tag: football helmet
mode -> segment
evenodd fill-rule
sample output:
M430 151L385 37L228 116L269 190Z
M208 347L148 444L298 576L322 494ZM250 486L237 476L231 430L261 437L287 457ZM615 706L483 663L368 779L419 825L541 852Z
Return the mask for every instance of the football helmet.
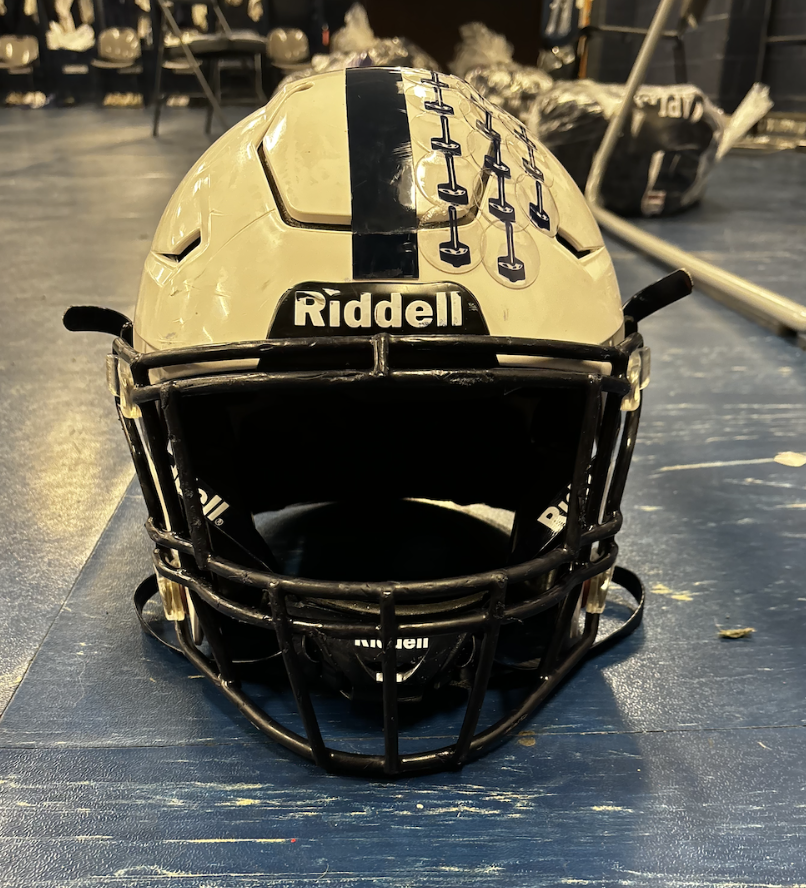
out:
M294 82L216 142L185 177L168 205L148 253L133 323L110 309L73 308L64 319L68 328L116 333L107 372L148 510L156 574L135 593L138 610L157 589L181 650L261 731L326 769L392 775L460 766L524 720L593 649L616 560L619 511L650 363L636 321L690 291L690 278L678 271L622 306L614 270L595 221L569 175L520 123L455 77L399 67L334 71ZM377 748L332 740L336 702L376 725ZM456 713L455 733L433 750L407 732L421 713ZM641 619L642 586L632 574L617 567L614 580L634 598L628 619L608 640L626 635Z

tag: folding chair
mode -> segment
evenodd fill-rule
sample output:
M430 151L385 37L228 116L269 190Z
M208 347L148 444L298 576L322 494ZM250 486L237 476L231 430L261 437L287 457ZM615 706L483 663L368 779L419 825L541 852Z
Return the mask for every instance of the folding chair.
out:
M764 11L764 20L757 63L756 78L757 82L763 81L770 48L780 45L806 44L806 35L801 27L800 33L788 34L770 34L770 29L774 19L773 13L777 11L780 4L783 20L784 6L779 0L766 0ZM789 14L794 22L795 19L794 6L791 6L792 10Z
M137 28L137 22L140 11L134 0L117 0L113 3L95 0L95 25L97 33L96 56L92 59L91 64L99 74L102 102L109 85L109 80L118 81L116 85L120 87L119 75L133 78L135 82L134 91L142 94L143 90L140 80L143 72L141 43ZM119 90L124 93L130 90Z
M38 22L38 12L37 3L30 0L0 0L0 103L6 98L6 94L15 92L19 95L36 92L40 76L40 45L41 29Z
M34 74L35 65L39 58L39 45L35 36L0 35L0 71L14 77L25 77L27 88L26 92L35 92ZM5 92L4 88L0 86L0 91Z
M205 132L210 133L213 115L226 130L229 126L221 110L221 63L232 60L246 61L251 58L254 69L255 98L258 103L265 103L266 98L262 85L262 58L266 47L265 38L253 32L232 31L217 0L204 0L201 4L195 0L156 0L152 7L155 13L154 31L157 53L154 89L153 93L154 109L153 135L157 137L161 112L166 97L162 90L163 69L169 67L189 69L195 77L208 103ZM174 12L182 7L189 8L195 5L207 6L209 21L215 21L215 32L208 34L189 35L181 29ZM165 45L170 34L177 42Z

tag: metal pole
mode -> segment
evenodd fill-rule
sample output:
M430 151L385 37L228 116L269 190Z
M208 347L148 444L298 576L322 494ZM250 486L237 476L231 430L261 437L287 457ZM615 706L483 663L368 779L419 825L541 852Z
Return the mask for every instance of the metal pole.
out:
M585 194L594 215L601 227L641 252L674 268L683 267L691 273L696 286L717 300L782 335L798 335L799 344L806 346L806 307L720 268L644 231L635 225L606 210L599 201L602 178L628 115L632 112L634 96L645 77L648 66L676 0L661 0L626 84L622 102L617 113L610 121L604 137L593 161L585 190Z

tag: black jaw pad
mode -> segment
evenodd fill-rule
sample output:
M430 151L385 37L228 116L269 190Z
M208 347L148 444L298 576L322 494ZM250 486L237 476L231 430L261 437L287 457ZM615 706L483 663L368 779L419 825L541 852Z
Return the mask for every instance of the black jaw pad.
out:
M693 281L689 273L683 269L679 269L640 291L629 300L624 307L624 315L632 318L636 323L663 308L690 294L693 288Z
M63 320L65 328L73 332L94 332L105 333L115 336L121 336L126 325L131 326L131 321L124 314L112 309L94 306L73 306L66 311Z

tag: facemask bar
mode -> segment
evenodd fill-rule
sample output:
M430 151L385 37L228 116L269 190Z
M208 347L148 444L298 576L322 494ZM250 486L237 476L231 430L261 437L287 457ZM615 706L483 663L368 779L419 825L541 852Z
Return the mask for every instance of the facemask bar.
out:
M117 399L140 410L141 421L120 414L149 511L147 529L155 544L156 573L181 585L196 612L213 654L212 661L194 645L188 618L175 623L182 651L257 727L287 747L327 769L391 775L456 767L485 750L529 715L581 661L594 645L600 614L588 611L581 635L570 649L564 650L582 584L614 566L618 549L613 539L621 524L619 506L635 439L639 411L621 414L620 403L630 390L627 368L630 355L643 344L636 332L617 347L582 346L548 341L465 336L445 337L388 336L280 340L140 354L120 338L112 347L117 360L126 364L131 388ZM451 382L462 381L476 385L581 388L586 392L582 433L575 459L565 532L551 551L501 570L439 580L399 583L338 583L281 575L271 568L253 569L215 555L184 433L182 400L220 392L239 393L280 386L351 385L447 385L444 372L436 369L396 369L397 359L423 349L439 364L439 351L477 354L482 370L450 370ZM384 743L384 755L354 754L325 745L292 637L296 634L341 638L380 638ZM396 642L397 638L460 632L481 634L481 643L464 717L456 742L441 749L409 755L399 754ZM236 670L217 625L213 611L276 633L306 738L277 723L239 689ZM500 626L540 613L559 605L559 614L550 645L541 660L534 687L516 710L479 733L475 733L493 667ZM264 356L280 356L293 368L295 356L309 354L313 348L336 358L342 349L367 351L366 370L226 370L232 360L255 367ZM329 600L362 600L378 607L378 622L305 620L288 612L288 595ZM446 598L458 590L485 592L482 603L457 617L398 618L397 605ZM491 366L499 355L562 359L611 365L609 375L587 369L561 370L548 366ZM216 589L216 577L264 592L269 608L250 607L225 598ZM507 601L507 588L560 569L550 588L530 598ZM169 367L204 364L205 373L153 383L151 374ZM180 492L176 490L167 458L169 444L174 457Z

